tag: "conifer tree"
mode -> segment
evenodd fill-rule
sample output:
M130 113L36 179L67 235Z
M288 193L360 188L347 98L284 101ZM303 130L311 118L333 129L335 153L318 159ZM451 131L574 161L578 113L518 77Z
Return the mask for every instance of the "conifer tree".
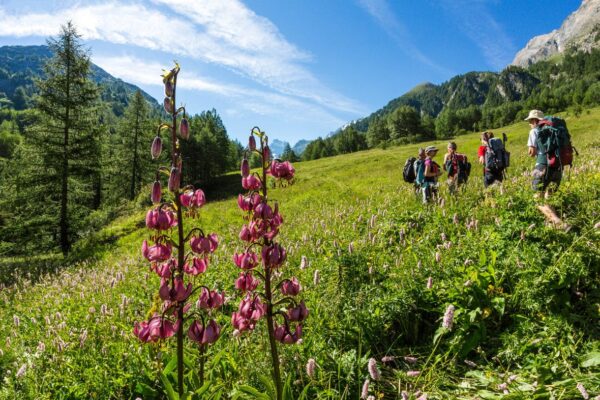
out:
M57 37L48 40L48 45L54 56L44 65L44 79L36 82L39 95L36 102L38 121L28 134L25 147L21 153L25 158L21 158L19 164L22 168L20 175L21 184L16 185L17 196L24 204L22 211L29 215L28 222L39 220L37 235L43 229L58 243L63 254L68 254L75 237L90 209L98 208L101 202L100 153L100 133L95 108L98 97L98 88L90 79L90 59L73 24L68 22ZM40 198L31 198L31 189L43 194L43 204Z

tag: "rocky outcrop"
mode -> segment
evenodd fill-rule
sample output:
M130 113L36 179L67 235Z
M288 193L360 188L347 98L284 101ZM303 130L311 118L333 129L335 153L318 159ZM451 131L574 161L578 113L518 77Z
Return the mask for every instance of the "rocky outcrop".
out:
M526 67L539 61L547 59L556 54L562 53L566 50L572 48L585 51L600 47L600 0L583 0L581 6L566 19L559 29L543 35L537 36L530 40L524 49L518 52L511 64Z

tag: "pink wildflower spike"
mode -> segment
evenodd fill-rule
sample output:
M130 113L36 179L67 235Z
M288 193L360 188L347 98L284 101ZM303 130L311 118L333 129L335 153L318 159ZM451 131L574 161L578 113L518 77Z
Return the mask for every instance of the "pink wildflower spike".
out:
M366 379L363 384L361 392L361 399L365 400L368 398L369 386L370 382L369 379Z
M179 128L180 135L183 139L187 140L189 137L189 123L187 119L183 117L180 123Z
M236 253L234 254L233 259L234 263L240 268L244 270L250 270L255 268L258 264L258 257L254 252L250 251L249 252L240 254Z
M587 400L588 398L589 400L589 395L583 384L579 383L577 383L576 387L579 391L583 399Z
M193 276L195 276L204 273L207 269L208 265L208 261L206 258L194 257L190 263L189 261L184 264L184 272Z
M162 140L160 136L156 136L153 141L151 147L151 155L153 159L157 159L160 157L162 150Z
M291 280L287 279L283 281L281 288L282 295L283 294L287 296L295 296L300 292L301 288L301 286L299 282L296 277L292 277L292 279Z
M153 184L152 186L151 195L151 201L155 204L160 203L161 198L162 194L162 190L160 181L156 180Z
M373 380L378 381L382 375L377 367L377 362L374 358L370 358L368 362L368 371L370 375Z
M296 307L289 309L287 314L290 321L297 321L299 322L304 320L308 317L309 313L309 311L306 307L304 301L301 301Z
M412 377L416 377L420 375L421 371L415 370L411 370L406 372L407 376Z
M259 283L258 279L254 278L252 274L249 272L247 273L241 273L235 282L235 289L243 291L254 291L257 287Z
M307 363L306 366L306 371L307 375L311 378L314 378L315 371L316 367L316 363L314 359L312 358L310 358Z
M432 277L429 277L427 281L426 289L427 287L427 289L431 289L432 287Z
M442 326L447 329L450 330L452 329L455 308L453 305L449 305L446 310L443 320Z
M247 178L250 174L250 169L249 162L247 158L244 158L241 163L241 174L243 178Z

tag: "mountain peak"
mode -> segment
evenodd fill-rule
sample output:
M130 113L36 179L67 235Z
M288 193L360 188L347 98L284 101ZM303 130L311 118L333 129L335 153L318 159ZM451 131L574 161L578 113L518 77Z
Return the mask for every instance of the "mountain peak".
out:
M539 61L547 59L557 54L561 54L568 49L573 48L590 52L591 49L600 47L600 0L584 0L579 8L568 17L563 23L560 28L549 33L537 36L531 39L524 48L517 53L512 63L514 65L526 67Z

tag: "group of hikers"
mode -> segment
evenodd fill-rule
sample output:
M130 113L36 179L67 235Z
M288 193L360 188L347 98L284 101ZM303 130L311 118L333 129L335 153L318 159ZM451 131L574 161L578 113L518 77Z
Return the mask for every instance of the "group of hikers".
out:
M525 120L530 124L530 130L527 144L528 148L528 155L537 159L533 173L532 187L535 192L535 197L539 197L543 194L546 199L557 189L561 181L564 167L572 164L573 154L576 150L571 145L570 136L564 120L558 117L546 116L539 110L531 110ZM409 158L404 167L404 180L414 184L416 194L422 197L423 203L428 203L438 198L439 178L446 170L448 187L451 194L456 193L460 186L467 182L471 171L471 165L466 155L457 152L457 146L456 142L449 142L441 167L434 160L438 150L434 145L419 149L418 156ZM502 139L495 137L492 131L486 131L481 134L481 144L478 149L478 162L483 166L483 183L486 188L503 181L506 169L510 164L510 154L505 147L507 139L504 133Z

